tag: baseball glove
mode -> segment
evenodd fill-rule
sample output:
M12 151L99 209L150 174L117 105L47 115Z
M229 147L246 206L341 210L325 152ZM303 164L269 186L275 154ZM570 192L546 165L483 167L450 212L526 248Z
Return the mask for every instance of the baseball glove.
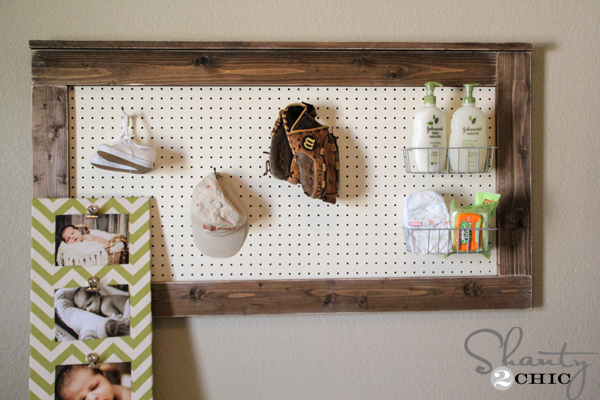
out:
M339 185L339 154L337 144L337 138L329 132L329 128L316 121L316 111L314 106L306 103L294 103L281 110L271 134L270 161L270 172L276 179L285 180L293 184L300 183L305 194L313 198L318 198L328 203L335 204Z

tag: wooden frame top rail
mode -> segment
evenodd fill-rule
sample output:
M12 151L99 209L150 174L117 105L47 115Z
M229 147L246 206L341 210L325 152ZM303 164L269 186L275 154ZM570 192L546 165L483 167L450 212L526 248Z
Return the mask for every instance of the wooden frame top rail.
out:
M496 87L496 129L497 144L496 187L502 198L497 214L498 277L411 278L211 282L153 283L153 313L156 317L193 315L278 313L501 309L528 309L532 304L531 175L531 52L534 45L527 43L382 43L226 42L42 41L34 40L29 43L32 51L32 116L34 197L69 197L68 132L67 86L84 85L113 86L139 85L146 86L377 86L420 86L426 81L435 80L451 87L470 82Z
M351 50L421 50L484 51L531 51L534 46L530 43L422 43L400 42L185 42L115 41L63 41L31 40L29 44L32 50L39 50L43 49L56 50L82 49L91 50L101 49L118 50L131 49L144 50L157 49L176 50L298 50L307 50L311 51L332 50L344 51Z

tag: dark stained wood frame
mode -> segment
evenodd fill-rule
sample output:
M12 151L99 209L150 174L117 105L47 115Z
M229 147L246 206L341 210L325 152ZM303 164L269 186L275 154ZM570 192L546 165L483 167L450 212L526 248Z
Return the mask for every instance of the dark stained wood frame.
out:
M498 309L527 309L532 307L531 168L531 43L314 43L186 42L112 42L32 41L32 73L33 197L69 197L67 87L75 85L121 86L130 85L175 86L225 85L298 86L419 86L433 79L448 86L459 86L469 81L496 87L496 121L498 154L496 168L497 190L503 197L497 212L498 238L498 276L476 277L234 281L212 282L152 283L153 314L158 317L197 315L301 313Z

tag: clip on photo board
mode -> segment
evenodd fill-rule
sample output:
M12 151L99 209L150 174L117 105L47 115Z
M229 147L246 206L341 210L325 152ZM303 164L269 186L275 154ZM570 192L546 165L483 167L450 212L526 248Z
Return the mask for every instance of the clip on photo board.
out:
M531 44L315 43L68 42L32 41L34 168L34 196L41 197L105 198L128 196L150 197L152 299L154 316L275 313L401 311L518 308L531 308L530 58ZM432 174L408 172L403 154L412 142L412 117L423 104L424 82L434 80L445 85L435 91L447 121L461 104L464 83L480 83L474 94L485 116L488 141L495 151L489 172ZM266 174L271 131L280 109L296 101L314 104L318 120L337 136L340 158L340 185L336 205L308 198L299 187ZM501 194L494 232L490 259L478 254L416 255L406 250L402 211L406 195L421 190L433 190L462 207L473 204L477 190ZM235 188L248 211L248 235L239 253L227 259L210 258L194 247L190 216L190 200L194 186L217 168ZM88 162L99 144L109 142L119 135L121 108L133 117L130 130L142 144L157 148L156 168L143 175L113 173L95 168Z

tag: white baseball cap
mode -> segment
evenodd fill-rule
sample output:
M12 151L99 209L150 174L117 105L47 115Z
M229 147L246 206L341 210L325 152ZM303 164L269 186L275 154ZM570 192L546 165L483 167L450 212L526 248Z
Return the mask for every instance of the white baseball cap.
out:
M191 208L192 226L194 241L199 250L206 256L218 258L226 258L235 255L242 246L246 235L247 215L243 205L228 179L214 172L207 175L193 190Z

